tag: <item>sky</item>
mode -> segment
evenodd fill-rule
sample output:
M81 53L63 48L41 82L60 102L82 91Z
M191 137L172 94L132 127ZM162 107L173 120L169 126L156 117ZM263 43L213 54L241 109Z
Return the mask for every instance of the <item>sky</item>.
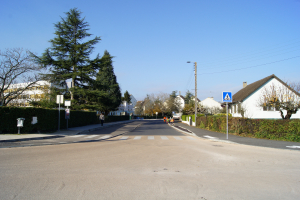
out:
M60 21L71 8L78 8L90 26L89 33L94 34L89 39L100 35L101 40L95 47L94 51L90 56L91 60L98 54L102 55L106 49L114 58L113 63L114 69L123 94L126 90L138 100L143 100L147 94L156 94L176 92L184 96L187 91L195 92L194 62L197 62L197 96L201 101L208 97L213 97L217 101L222 102L222 91L229 91L234 94L242 88L243 82L252 83L273 74L285 81L299 82L300 62L300 0L183 0L111 0L107 1L77 0L53 0L49 1L41 0L1 0L0 13L0 51L9 48L23 48L40 55L51 45L48 41L55 37L54 24Z

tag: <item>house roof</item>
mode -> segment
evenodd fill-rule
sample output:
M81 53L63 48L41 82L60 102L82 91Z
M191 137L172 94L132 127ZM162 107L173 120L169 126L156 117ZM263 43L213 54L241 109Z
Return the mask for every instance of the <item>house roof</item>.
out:
M181 95L177 95L176 98L179 97L183 99L184 101L185 98Z
M300 94L291 88L285 83L283 81L273 74L269 76L257 81L253 83L248 85L233 95L233 102L241 102L250 95L254 92L260 87L268 81L273 78L274 78L284 85L285 86L290 88L293 92L299 96L300 96Z
M176 98L179 97L184 100L185 100L185 97L181 95L177 95ZM197 98L198 102L201 102L199 98ZM192 99L194 99L193 97Z

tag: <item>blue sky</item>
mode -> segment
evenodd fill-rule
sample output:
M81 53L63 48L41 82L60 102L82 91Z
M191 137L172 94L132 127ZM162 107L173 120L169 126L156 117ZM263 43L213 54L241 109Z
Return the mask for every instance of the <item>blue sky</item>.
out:
M90 26L90 34L101 37L101 41L96 46L91 58L95 57L98 52L101 56L106 49L114 56L114 70L123 93L127 90L138 100L142 100L147 94L170 93L175 90L180 91L183 96L188 89L194 93L194 68L192 63L188 65L187 61L198 62L198 97L201 101L208 97L214 97L216 101L221 101L223 91L230 91L234 93L241 89L243 82L251 83L270 75L274 74L283 80L295 81L299 82L300 62L300 0L187 0L183 1L175 0L129 0L125 1L119 0L100 1L54 0L49 1L35 0L2 0L0 8L0 49L20 47L27 49L40 55L50 46L49 40L54 38L54 23L60 22L60 17L65 17L64 13L75 7L79 9Z

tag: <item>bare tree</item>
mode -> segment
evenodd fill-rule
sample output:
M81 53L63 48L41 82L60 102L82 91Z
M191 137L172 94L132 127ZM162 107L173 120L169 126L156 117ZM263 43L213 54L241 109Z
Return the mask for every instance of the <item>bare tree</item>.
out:
M298 90L299 92L299 87L300 85L296 83L287 82L286 85L278 86L274 85L274 84L269 87L270 88L265 88L259 101L259 106L263 107L264 110L270 110L275 111L273 110L279 111L282 118L283 119L290 119L292 115L296 113L300 107L300 94L296 91Z
M0 106L7 106L11 102L16 99L21 95L27 90L28 90L34 86L36 86L37 81L40 81L39 76L37 73L40 68L35 64L30 55L29 51L25 51L21 48L13 48L11 49L7 49L4 51L0 51ZM13 88L12 85L18 83L26 83L19 87Z

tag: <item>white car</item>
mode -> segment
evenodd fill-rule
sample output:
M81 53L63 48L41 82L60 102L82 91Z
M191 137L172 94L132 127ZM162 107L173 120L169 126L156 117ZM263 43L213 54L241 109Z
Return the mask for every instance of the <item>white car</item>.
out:
M174 115L173 113L173 119L176 120L180 120L181 117L179 113L175 113Z

